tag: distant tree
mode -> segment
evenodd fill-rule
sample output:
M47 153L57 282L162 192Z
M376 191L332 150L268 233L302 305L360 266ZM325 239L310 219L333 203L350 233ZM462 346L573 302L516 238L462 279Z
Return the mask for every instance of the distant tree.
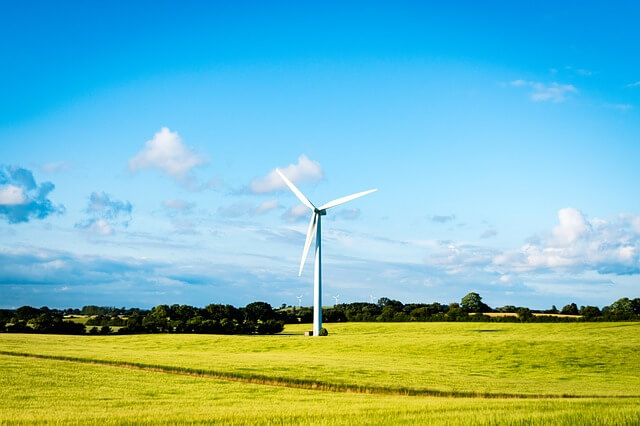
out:
M382 308L382 307L386 306L390 299L386 297L382 297L377 300L377 305Z
M229 319L233 319L237 321L242 321L244 318L244 314L238 309L231 305L214 304L210 304L205 307L202 313L203 317L209 319L216 320L219 322L226 318Z
M469 293L461 299L461 304L462 309L469 313L473 312L474 313L488 312L492 310L489 306L482 302L482 297L478 293L472 292Z
M602 313L598 307L594 306L584 306L580 308L579 313L581 315L586 319L592 319L597 317L601 317Z
M168 322L169 318L169 313L170 309L168 305L158 305L152 309L150 313L145 316L142 321L142 325L150 332L165 332L170 331Z
M559 311L558 310L555 305L552 305L551 309L545 312L545 313L554 314L558 314Z
M102 335L106 335L111 334L112 330L108 325L106 325L101 327L99 333Z
M15 310L15 316L18 320L23 321L27 321L34 318L38 317L41 313L39 309L28 306L23 306Z
M469 316L467 311L464 310L459 304L455 303L451 303L448 310L446 314L446 319L450 321L462 321L468 319Z
M323 309L323 322L344 322L347 320L344 311L339 307L335 307L337 308Z
M275 334L281 332L284 328L284 322L276 320L271 319L260 323L257 326L256 332L259 334Z
M515 306L511 305L505 305L505 306L498 308L494 309L498 312L503 313L516 313L517 308Z
M603 315L605 319L612 320L627 320L632 319L635 315L634 309L634 305L633 301L626 297L618 300L607 307L603 308Z
M9 333L30 333L34 331L31 327L27 326L26 321L18 321L16 320L6 325L6 331Z
M265 302L254 302L247 305L244 309L246 319L253 322L264 321L275 319L275 315L271 305Z
M530 309L523 307L519 307L516 312L520 321L524 322L532 320L534 317Z
M393 321L394 316L396 313L396 311L392 305L388 305L383 308L381 313L380 314L376 319L377 321L384 322L388 322Z
M565 305L562 309L560 313L564 315L579 315L579 311L577 305L574 303L572 303L568 305Z
M404 306L400 301L387 298L387 297L378 298L377 305L382 308L386 307L390 307L395 311L397 312L402 310Z

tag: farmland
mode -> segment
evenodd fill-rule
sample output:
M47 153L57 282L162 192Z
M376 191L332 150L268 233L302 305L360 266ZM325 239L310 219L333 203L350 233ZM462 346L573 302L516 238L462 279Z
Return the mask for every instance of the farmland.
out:
M247 423L266 422L351 423L355 421L376 423L429 421L435 423L517 423L531 420L537 423L636 423L640 421L640 353L640 323L619 323L532 324L440 323L362 323L328 324L330 337L314 339L300 335L309 326L289 325L282 334L270 336L240 336L173 334L110 336L77 336L0 334L0 359L2 363L0 420L21 422L50 420L83 423L162 421L211 421Z

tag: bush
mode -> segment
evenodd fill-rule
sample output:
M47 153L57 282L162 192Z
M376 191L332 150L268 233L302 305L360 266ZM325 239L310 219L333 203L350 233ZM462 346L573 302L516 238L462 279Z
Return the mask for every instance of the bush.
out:
M269 320L262 322L257 325L257 334L275 334L283 331L284 327L284 322L276 320Z
M319 336L328 336L328 331L325 327L321 328L319 332Z

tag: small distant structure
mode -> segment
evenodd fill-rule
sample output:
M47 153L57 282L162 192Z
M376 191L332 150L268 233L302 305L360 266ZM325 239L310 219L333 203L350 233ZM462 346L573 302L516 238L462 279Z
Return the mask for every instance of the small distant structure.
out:
M338 305L339 298L340 296L338 295L336 295L332 297L336 300L335 301L334 306Z
M301 308L301 303L303 296L301 295L299 296L297 296L298 302L298 308Z
M370 295L370 302L371 304L375 304L377 300L374 295Z

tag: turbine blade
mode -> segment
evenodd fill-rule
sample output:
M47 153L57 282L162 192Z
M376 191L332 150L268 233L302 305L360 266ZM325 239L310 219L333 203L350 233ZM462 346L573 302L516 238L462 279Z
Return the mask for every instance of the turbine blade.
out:
M377 189L373 189L371 190L365 191L347 196L339 198L335 200L329 202L320 207L319 206L319 210L323 210L331 208L347 202L352 200L369 194L377 191Z
M302 193L280 170L277 167L275 170L280 177L282 178L285 183L301 202L309 208L315 212L315 207Z
M307 257L311 242L316 232L316 224L317 214L313 212L311 219L308 230L304 247L300 265L299 270L299 275L300 277Z

